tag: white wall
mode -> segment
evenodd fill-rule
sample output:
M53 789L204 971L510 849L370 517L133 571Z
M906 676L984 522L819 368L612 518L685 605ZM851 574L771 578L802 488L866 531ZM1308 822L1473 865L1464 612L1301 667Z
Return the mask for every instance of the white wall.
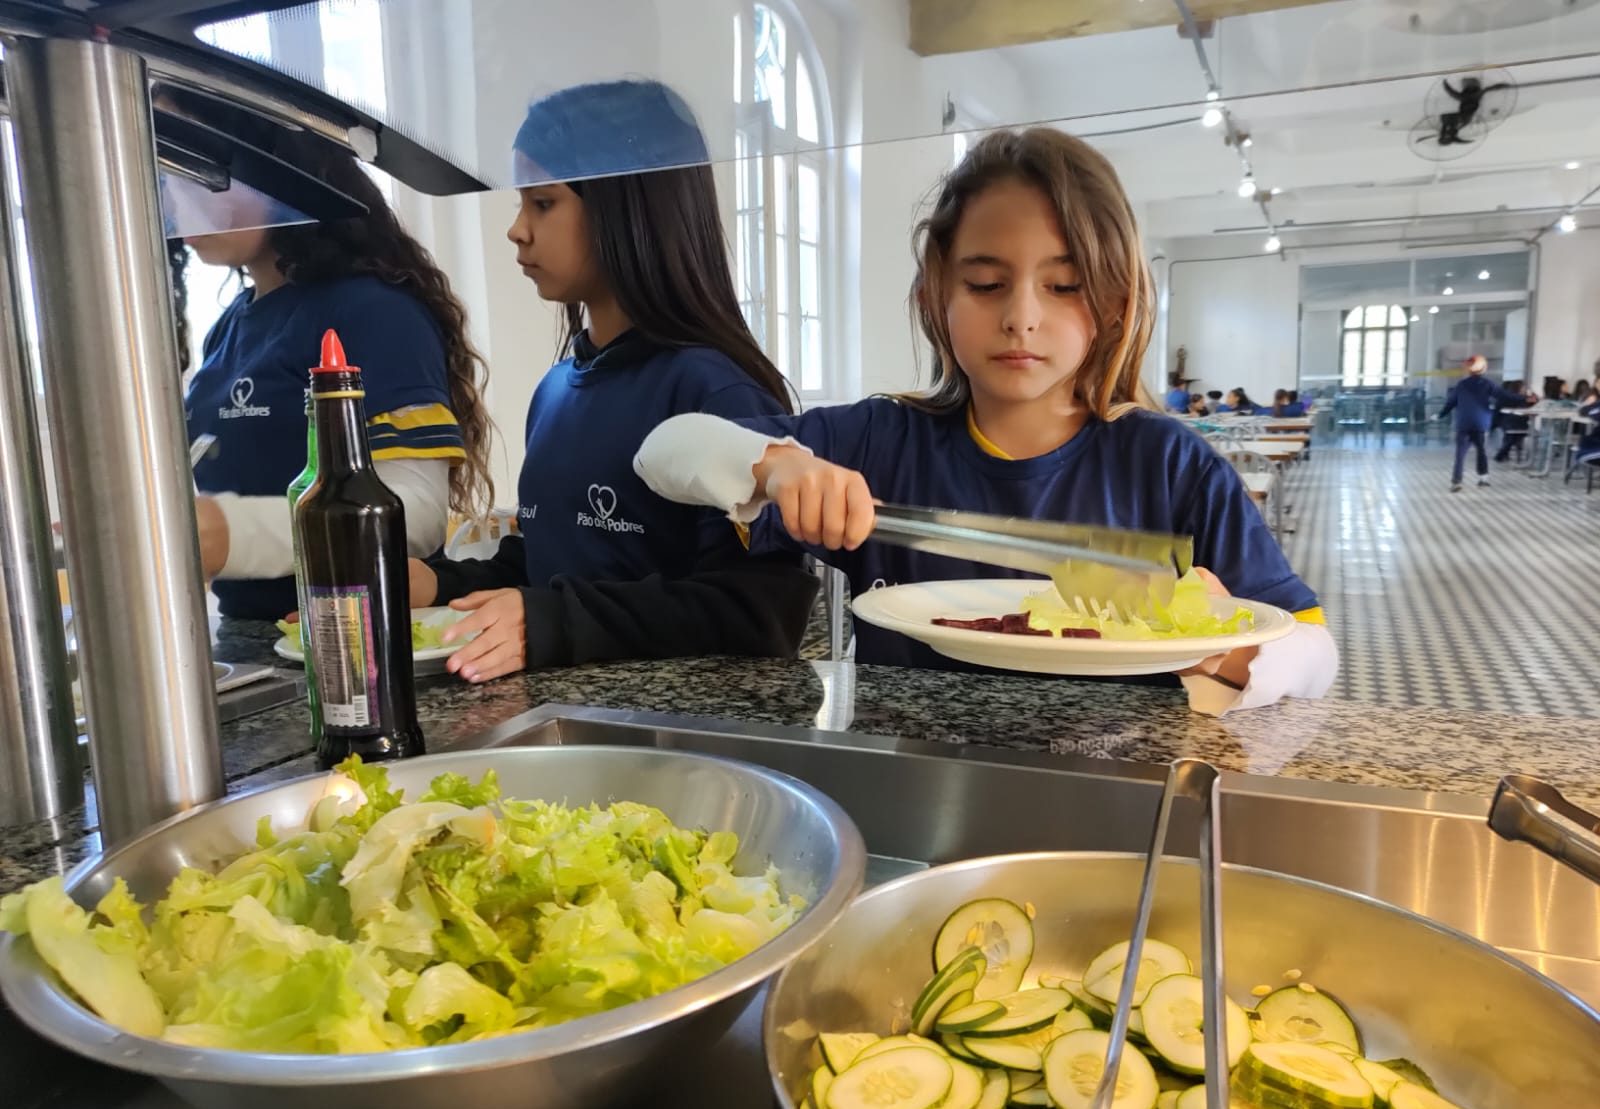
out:
M1530 371L1533 382L1541 382L1545 376L1557 376L1570 380L1596 380L1595 363L1600 357L1600 231L1590 230L1546 236L1540 243L1538 282Z
M1190 390L1203 392L1243 387L1256 403L1270 403L1275 389L1296 387L1298 341L1298 267L1266 255L1225 261L1177 261L1172 264L1168 344L1173 353L1180 346L1188 348L1188 372L1199 380Z

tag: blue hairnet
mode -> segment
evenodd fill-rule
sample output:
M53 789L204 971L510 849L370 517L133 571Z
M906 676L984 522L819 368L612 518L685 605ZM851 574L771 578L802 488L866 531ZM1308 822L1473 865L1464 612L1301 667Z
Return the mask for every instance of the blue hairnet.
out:
M621 80L568 87L532 104L514 140L514 151L533 166L521 165L516 184L525 185L545 181L562 181L707 163L710 159L704 138L686 101L669 87L652 80ZM527 180L530 168L535 176Z

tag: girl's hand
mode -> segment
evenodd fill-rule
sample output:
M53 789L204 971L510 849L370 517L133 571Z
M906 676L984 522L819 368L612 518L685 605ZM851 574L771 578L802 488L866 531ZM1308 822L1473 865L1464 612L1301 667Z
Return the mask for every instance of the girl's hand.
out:
M201 495L195 498L195 506L203 577L208 581L216 577L227 563L230 547L230 538L227 520L214 498Z
M827 462L803 450L786 444L769 447L752 471L757 481L757 496L763 495L778 506L786 530L794 539L831 550L859 548L871 532L875 521L874 501L862 474Z
M411 608L422 608L432 606L437 597L437 577L434 571L419 559L409 558L408 563L409 595Z
M441 638L443 643L450 644L476 632L477 636L450 656L446 664L448 670L473 683L479 683L524 669L526 664L525 607L520 590L508 588L475 592L451 602L450 608L473 613L446 629Z
M1180 676L1201 675L1214 677L1237 689L1242 689L1248 684L1250 675L1249 667L1257 655L1260 648L1252 646L1208 657L1193 667L1179 672ZM1195 571L1205 582L1209 593L1214 596L1229 596L1228 591L1219 578L1206 568L1196 566Z

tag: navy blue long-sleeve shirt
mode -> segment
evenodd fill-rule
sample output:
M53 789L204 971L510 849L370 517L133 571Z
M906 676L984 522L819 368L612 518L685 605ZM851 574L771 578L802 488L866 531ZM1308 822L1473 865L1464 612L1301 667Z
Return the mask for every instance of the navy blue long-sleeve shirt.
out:
M1458 432L1475 431L1486 432L1491 429L1495 408L1520 408L1529 406L1530 402L1522 395L1505 390L1482 374L1469 374L1461 379L1453 388L1440 414L1441 418L1455 411L1455 427Z

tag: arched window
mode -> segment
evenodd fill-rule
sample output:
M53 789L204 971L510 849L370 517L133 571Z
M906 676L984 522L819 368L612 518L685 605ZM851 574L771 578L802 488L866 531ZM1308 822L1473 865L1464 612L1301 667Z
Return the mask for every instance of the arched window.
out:
M1342 382L1345 387L1399 387L1405 384L1407 373L1408 314L1402 307L1395 305L1369 305L1348 310L1343 320L1341 358Z
M780 369L804 397L819 398L837 394L828 343L827 280L820 254L831 219L828 200L828 109L814 51L797 16L756 1L735 17L735 98L737 106L736 275L741 306L754 333Z

